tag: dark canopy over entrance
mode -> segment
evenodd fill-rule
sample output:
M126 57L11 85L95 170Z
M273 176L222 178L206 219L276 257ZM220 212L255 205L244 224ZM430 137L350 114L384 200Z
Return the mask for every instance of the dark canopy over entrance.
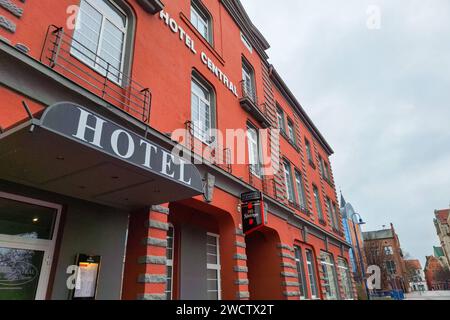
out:
M193 164L172 154L157 144L79 105L64 102L48 107L40 120L34 119L0 135L0 178L41 189L104 204L132 209L190 198L203 193L202 180L199 172Z

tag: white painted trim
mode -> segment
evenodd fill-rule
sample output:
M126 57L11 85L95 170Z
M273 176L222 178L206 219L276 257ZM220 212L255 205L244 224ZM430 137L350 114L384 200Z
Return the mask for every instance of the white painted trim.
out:
M218 287L217 285L218 291L218 300L222 300L221 280L221 271L220 252L220 237L218 234L210 233L208 231L207 235L216 238L217 254L217 264L208 264L207 262L207 269L216 270L218 278L217 277Z

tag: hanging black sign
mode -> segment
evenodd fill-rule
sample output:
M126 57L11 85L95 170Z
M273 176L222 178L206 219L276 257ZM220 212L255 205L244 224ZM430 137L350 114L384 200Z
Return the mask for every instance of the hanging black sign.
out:
M241 204L241 208L243 228L244 233L247 235L251 233L264 226L265 222L264 209L264 204L258 200L254 202L250 202Z
M251 192L242 193L241 196L241 200L244 204L245 203L252 201L261 201L262 199L262 193L259 191L249 191Z

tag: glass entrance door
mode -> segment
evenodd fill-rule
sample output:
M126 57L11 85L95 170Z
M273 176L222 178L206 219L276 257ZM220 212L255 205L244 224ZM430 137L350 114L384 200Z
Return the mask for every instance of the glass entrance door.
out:
M40 201L0 192L0 300L24 300L45 299L52 259L60 213L60 206Z

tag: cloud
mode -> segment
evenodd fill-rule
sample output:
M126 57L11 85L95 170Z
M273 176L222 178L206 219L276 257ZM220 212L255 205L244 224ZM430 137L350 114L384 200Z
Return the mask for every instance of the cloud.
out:
M450 200L450 90L450 43L447 38L450 33L450 2L446 0L411 0L407 1L393 0L287 0L275 5L269 0L242 0L249 15L271 44L269 54L273 63L336 152L332 159L336 182L347 198L368 222L366 229L375 229L393 222L405 250L424 262L425 256L432 254L432 246L439 243L433 226L434 209L448 207ZM367 9L371 5L379 6L381 14L381 30L367 29Z

